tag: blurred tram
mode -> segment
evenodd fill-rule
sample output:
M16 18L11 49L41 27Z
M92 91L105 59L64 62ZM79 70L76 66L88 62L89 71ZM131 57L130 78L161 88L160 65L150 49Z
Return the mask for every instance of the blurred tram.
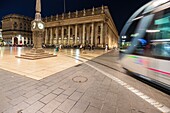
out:
M170 90L170 0L153 0L148 3L139 9L132 15L123 28L120 35L120 44L121 59L121 63L124 68L129 71L135 73L135 75L139 75L141 77L151 81L155 81L160 84L160 83L164 86Z

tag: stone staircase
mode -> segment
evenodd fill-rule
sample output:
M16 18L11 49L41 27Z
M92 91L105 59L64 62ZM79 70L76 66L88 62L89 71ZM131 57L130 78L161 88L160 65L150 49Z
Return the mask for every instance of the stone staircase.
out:
M23 59L34 60L46 58L55 57L58 55L54 55L49 53L44 52L42 53L28 53L22 54L19 56L14 56L17 58L21 58Z

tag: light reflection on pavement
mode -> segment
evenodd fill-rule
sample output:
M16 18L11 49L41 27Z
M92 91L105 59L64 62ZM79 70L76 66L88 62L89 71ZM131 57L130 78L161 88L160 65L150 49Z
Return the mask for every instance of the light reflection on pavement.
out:
M32 49L31 48L23 47L0 47L0 68L11 72L15 73L32 78L38 80L39 80L51 75L64 70L68 68L72 67L81 63L83 63L78 60L82 57L88 58L86 59L83 59L83 61L86 61L96 57L104 53L104 51L102 50L91 51L87 51L86 54L84 54L80 53L79 49L64 49L58 52L56 52L54 48L52 49L45 49L45 51L50 53L57 54L57 57L41 59L37 60L29 60L16 58L14 57L28 52ZM75 57L74 58L74 59L69 57L70 55Z

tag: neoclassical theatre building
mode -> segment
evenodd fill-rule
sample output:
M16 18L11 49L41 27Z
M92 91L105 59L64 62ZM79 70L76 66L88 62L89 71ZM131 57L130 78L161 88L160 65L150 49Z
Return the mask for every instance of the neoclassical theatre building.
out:
M46 45L61 44L65 46L65 45L69 45L70 46L83 44L84 45L93 44L97 47L103 47L107 44L111 47L117 47L118 41L118 33L115 25L110 14L109 10L107 6L101 6L103 7L89 9L87 10L78 11L70 13L70 12L66 14L52 16L50 17L46 17L44 20L46 28L45 31L45 43Z
M45 21L44 43L46 45L56 45L71 46L71 47L82 44L83 46L87 45L92 44L90 45L95 45L95 47L103 48L107 44L108 44L110 48L119 46L118 45L118 38L119 38L117 30L113 20L110 14L109 10L107 6L101 6L103 7L94 8L85 10L66 13L60 14L62 15L57 15L43 18L44 23ZM18 43L27 44L27 43L31 43L32 37L31 39L30 25L31 19L29 18L23 20L25 21L18 20L20 21L13 21L13 19L9 18L8 17L8 21L11 20L11 25L14 29L16 25L18 29L22 28L22 31L26 31L25 33L21 32L20 35L16 34L15 35L13 31L4 31L3 26L7 24L6 20L8 16L7 16L3 18L2 23L3 35L4 39L10 39L12 40L12 44L15 44L16 37L18 37ZM22 23L22 27L20 27L21 25Z

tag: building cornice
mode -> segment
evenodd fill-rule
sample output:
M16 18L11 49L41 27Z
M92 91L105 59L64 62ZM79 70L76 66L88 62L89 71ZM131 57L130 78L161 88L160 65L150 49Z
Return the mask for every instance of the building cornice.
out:
M104 18L103 14L99 15L87 16L85 17L73 18L61 20L52 21L50 22L46 22L45 25L47 28L50 27L62 26L71 25L80 24L89 23L96 22L100 22L104 21L105 18Z
M2 21L7 19L11 19L11 18L13 19L18 18L16 19L21 19L30 21L34 20L30 17L24 16L25 15L15 14L11 14L4 16L2 19Z
M9 30L2 30L2 33L9 32L9 31L16 32L16 31L19 32L23 32L32 33L32 31L22 30L17 30L11 29Z

